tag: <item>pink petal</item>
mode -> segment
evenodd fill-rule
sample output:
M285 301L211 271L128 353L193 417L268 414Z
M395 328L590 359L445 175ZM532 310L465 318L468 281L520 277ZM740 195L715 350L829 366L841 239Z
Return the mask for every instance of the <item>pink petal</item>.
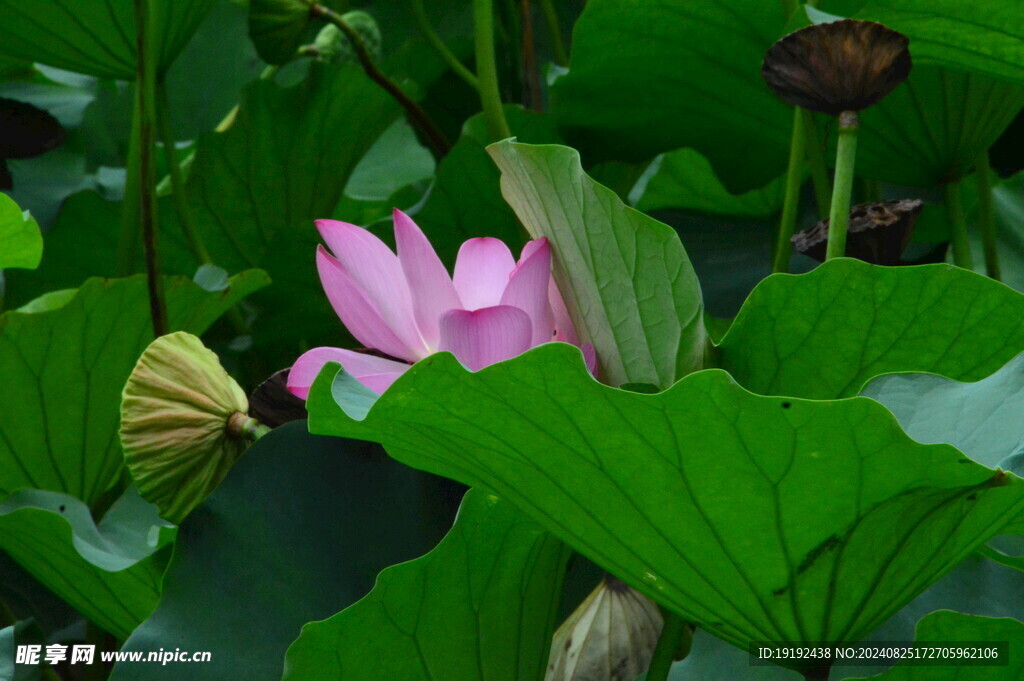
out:
M439 324L441 315L446 311L463 307L450 276L426 237L414 221L403 212L395 208L393 213L394 229L399 261L409 286L416 323L427 345L431 347L437 347L440 336Z
M598 369L598 362L595 347L589 343L580 346L580 350L582 351L586 365L591 374L596 377Z
M381 240L364 228L349 223L332 220L319 220L315 223L333 255L378 311L381 318L416 358L421 358L430 353L419 332L413 312L411 294L398 258Z
M352 335L367 347L371 347L391 356L412 361L419 358L418 354L396 335L382 316L377 306L352 278L341 264L321 247L317 250L317 266L322 284L329 300L342 322Z
M563 298L552 276L548 287L549 299L553 312L555 328L555 340L568 343L579 346L580 340L577 334Z
M511 358L530 348L531 322L526 312L515 307L500 305L472 311L464 310L450 310L441 317L441 351L451 351L470 371L476 371L486 366Z
M554 319L549 300L548 288L551 277L551 250L546 238L528 242L523 251L523 256L511 274L507 286L500 300L501 305L509 305L525 311L531 320L532 329L531 346L553 341Z
M463 243L458 254L454 270L454 286L462 302L462 307L469 310L498 305L508 282L508 278L516 265L515 260L507 246L500 239L490 238L474 238Z
M318 347L306 352L295 363L288 374L287 387L291 392L302 399L307 399L310 387L325 364L332 361L340 363L347 372L376 393L382 394L410 365L362 353L330 347Z

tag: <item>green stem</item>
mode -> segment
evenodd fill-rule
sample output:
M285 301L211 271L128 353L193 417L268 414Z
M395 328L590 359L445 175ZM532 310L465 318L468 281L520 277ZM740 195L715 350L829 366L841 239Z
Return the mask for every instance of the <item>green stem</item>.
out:
M124 199L122 204L121 227L118 242L116 260L116 275L124 277L134 273L139 244L140 186L140 173L139 160L141 155L139 149L139 130L140 118L137 105L133 111L128 150Z
M366 47L359 33L350 26L341 15L322 5L316 4L311 7L310 15L333 24L346 36L352 45L358 60L366 75L385 91L403 107L413 125L417 127L423 135L426 143L438 158L445 156L451 150L451 145L445 134L421 107L414 101L394 82L379 69Z
M663 609L664 624L653 654L646 677L647 681L666 681L675 658L675 654L684 636L689 635L690 631L688 623L684 619L669 611Z
M976 171L976 177L979 206L978 225L982 240L987 275L998 281L1001 277L996 240L996 229L994 215L992 189L992 174L987 152L984 153Z
M172 194L184 237L192 253L201 264L211 264L212 260L195 226L187 199L185 185L180 166L175 153L175 141L171 131L167 91L162 83L157 86L157 119L160 138L163 145L171 181Z
M831 201L832 187L829 179L824 150L815 114L808 112L804 117L804 123L807 136L807 161L814 190L816 203L819 216L823 216L828 212Z
M431 46L453 71L474 89L479 89L477 76L470 71L450 50L433 28L429 21L423 5L423 0L412 0L412 8L419 29Z
M807 136L804 121L810 112L795 106L793 114L792 132L784 201L772 269L773 273L787 272L791 253L791 238L794 233L799 209L801 188L803 184Z
M479 94L491 142L511 137L511 132L505 118L499 91L494 45L494 29L492 0L473 0L476 62L478 76L480 81Z
M149 9L149 0L134 0L134 11L136 27L136 114L139 120L138 167L139 187L139 221L141 226L152 322L155 337L168 333L167 311L163 293L163 280L161 276L157 246L157 218L155 158L155 104L156 66L151 50L149 37L153 34Z
M962 189L960 181L947 183L944 188L947 218L952 232L952 248L954 264L959 267L969 270L973 269L973 261L967 229L967 223L963 204Z
M553 4L552 0L540 0L540 4L548 29L553 50L555 63L560 66L565 67L569 67L569 56L563 40L561 26L556 10Z
M843 111L839 116L836 168L830 212L826 260L844 256L849 218L855 167L856 147L858 127L858 116L856 111Z

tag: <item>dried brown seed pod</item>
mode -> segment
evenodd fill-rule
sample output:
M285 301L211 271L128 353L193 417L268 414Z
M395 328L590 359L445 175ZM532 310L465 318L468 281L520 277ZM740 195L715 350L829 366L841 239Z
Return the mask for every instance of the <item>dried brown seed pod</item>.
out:
M839 21L809 26L789 34L774 44L767 52L762 67L762 76L773 91L785 102L811 110L833 115L846 111L858 111L876 104L907 78L912 66L907 37L878 23L846 19Z
M903 199L855 205L851 210L846 248L846 255L874 264L894 266L900 264L900 256L909 242L914 226L923 206L920 200ZM791 240L796 250L822 262L825 260L829 223L827 219L818 222L812 227L795 234Z

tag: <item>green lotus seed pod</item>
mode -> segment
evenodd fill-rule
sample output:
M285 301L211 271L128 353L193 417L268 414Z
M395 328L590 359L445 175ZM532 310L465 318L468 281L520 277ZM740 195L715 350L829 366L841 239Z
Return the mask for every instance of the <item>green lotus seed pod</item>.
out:
M313 45L318 56L324 62L335 64L339 64L355 62L357 58L354 48L349 40L339 28L333 24L327 24L319 32ZM343 15L343 19L360 37L369 54L375 59L379 59L381 55L381 33L373 17L363 11L353 11Z
M155 504L166 519L178 523L215 489L247 446L260 424L246 415L248 404L245 393L221 366L216 355L191 334L178 332L154 340L141 356L123 391L120 436L127 467L143 498Z

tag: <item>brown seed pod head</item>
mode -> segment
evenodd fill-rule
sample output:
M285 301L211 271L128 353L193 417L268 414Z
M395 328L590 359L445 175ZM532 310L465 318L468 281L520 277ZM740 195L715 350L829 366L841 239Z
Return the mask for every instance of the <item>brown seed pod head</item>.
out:
M922 201L914 199L903 199L856 205L851 210L847 236L846 255L875 264L894 266L900 264L900 256L908 244L915 224L923 206ZM829 223L827 219L794 235L791 240L797 251L823 262L825 258Z
M847 111L858 111L876 104L907 78L912 66L907 37L878 23L846 19L839 21L809 26L789 34L777 42L767 51L762 68L762 76L773 91L785 102L811 110L832 115Z

